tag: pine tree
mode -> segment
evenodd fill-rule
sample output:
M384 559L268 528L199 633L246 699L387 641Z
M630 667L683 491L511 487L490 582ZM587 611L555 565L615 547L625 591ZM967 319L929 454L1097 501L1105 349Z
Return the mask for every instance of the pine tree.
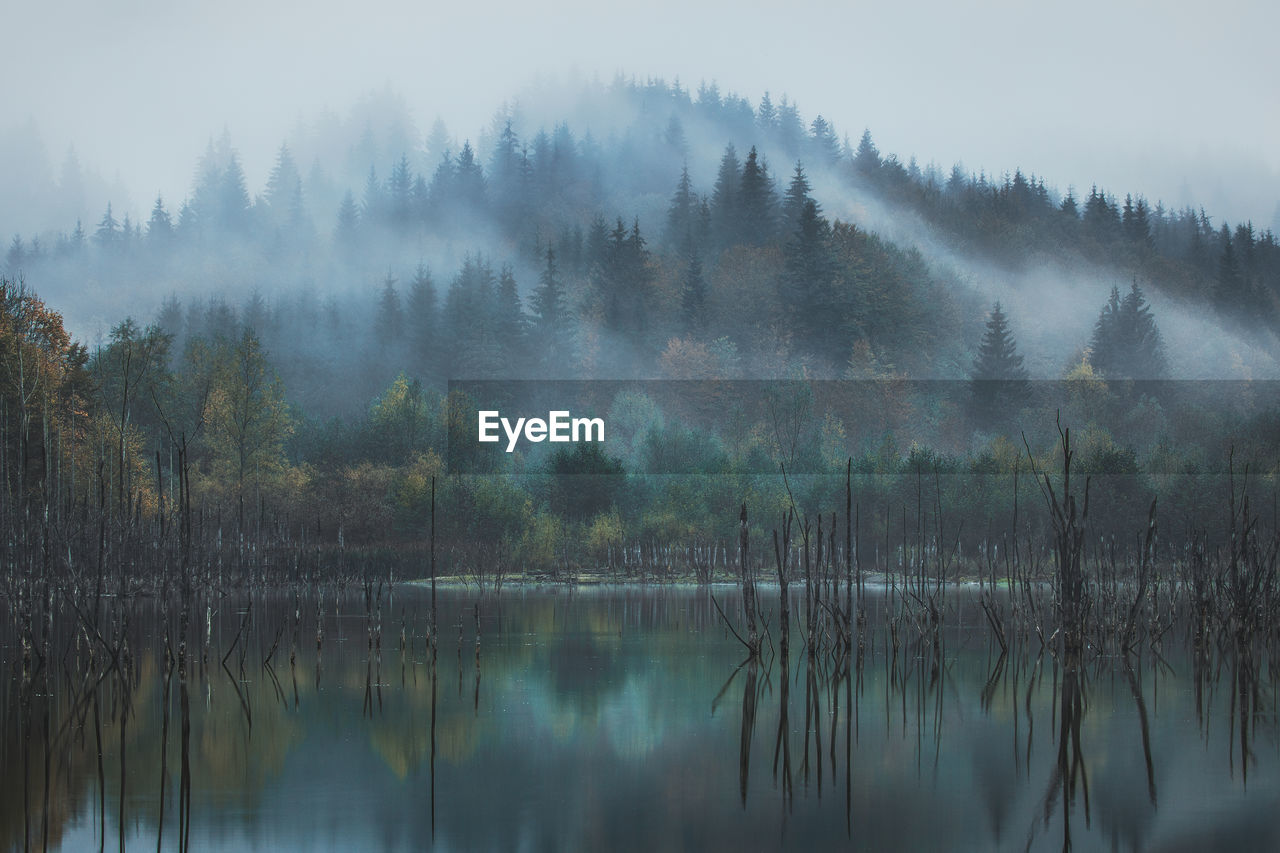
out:
M504 265L499 276L496 298L497 328L501 346L505 353L505 359L510 364L517 365L523 363L526 349L526 319L519 296L517 283L510 265Z
M413 176L407 156L403 155L393 168L387 186L388 218L396 228L405 229L409 225L412 205Z
M434 120L425 142L425 150L427 157L431 160L438 160L442 161L450 159L450 155L453 148L453 141L443 120L438 115Z
M1073 191L1069 189L1067 194L1062 201L1059 209L1061 213L1073 220L1079 220L1079 215L1078 206L1073 194Z
M237 154L233 150L227 165L222 174L219 202L219 225L231 232L243 232L248 226L248 213L250 205L246 179Z
M366 224L384 222L388 207L382 185L377 176L376 168L371 165L366 179L360 212L361 218Z
M16 277L21 274L26 258L26 250L25 245L20 235L15 234L6 255L6 267L8 272L11 277Z
M739 240L746 245L760 246L768 242L773 236L776 198L772 182L763 164L759 163L756 149L753 145L743 166L738 202Z
M1218 311L1225 316L1235 319L1244 318L1248 309L1248 304L1246 283L1235 251L1229 227L1224 223L1221 229L1219 238L1222 246L1213 294L1214 303Z
M1027 371L1023 365L1023 356L1019 354L1005 314L997 300L986 323L986 328L971 374L971 401L974 413L982 423L989 425L1017 411L1029 400L1030 390Z
M429 366L434 366L439 357L437 349L437 295L433 281L425 265L420 263L417 267L409 289L406 310L406 327L410 356L417 370L423 370Z
M384 347L395 344L400 338L403 331L403 321L400 298L396 287L397 279L389 270L384 278L374 330L379 343Z
M784 152L791 156L798 156L804 135L804 130L797 105L789 101L788 97L784 94L777 108L777 135Z
M1133 378L1148 379L1164 377L1167 369L1162 339L1144 296L1135 279L1128 294L1122 300L1115 286L1096 323L1090 345L1092 367L1107 378Z
M534 319L532 333L534 337L538 361L543 369L555 373L562 373L568 370L572 355L570 331L570 315L553 248L546 249L546 263L540 277L538 286L532 294L531 305Z
M1142 379L1163 378L1168 371L1162 338L1143 294L1134 278L1129 292L1121 303L1122 327L1128 346L1129 375Z
M296 163L287 145L282 143L278 151L276 161L268 177L263 197L273 222L278 227L290 221L294 193L301 179Z
M458 202L476 212L483 210L485 202L486 190L485 181L482 169L468 140L466 141L458 156L455 169L455 197Z
M111 203L109 202L105 212L97 227L95 238L100 247L107 249L115 248L121 239L119 222L113 216Z
M164 206L162 197L158 195L148 220L147 237L153 244L162 246L167 244L171 238L173 230L171 218Z
M713 191L711 202L712 232L717 245L722 247L734 244L739 233L740 209L741 167L733 144L728 144L720 161L719 171Z
M824 162L829 165L835 164L839 160L840 154L840 146L835 129L819 114L812 122L810 126L810 146L820 162Z
M788 328L797 344L838 363L848 351L846 317L839 316L835 277L835 260L832 252L830 223L818 213L816 203L810 201L805 204L796 230L784 250L784 271L778 298L788 321Z
M772 102L769 91L765 91L756 112L756 119L758 127L767 134L772 133L777 129L777 111Z
M681 283L682 309L682 323L685 334L700 334L705 332L708 324L707 299L707 286L698 252L693 240L689 238L687 242L685 268Z
M793 175L782 204L782 227L787 234L792 234L798 228L802 212L807 204L813 201L810 196L810 186L800 161L797 161ZM820 214L822 209L815 204L815 211Z
M857 173L868 179L872 179L879 173L881 165L881 157L872 139L869 129L865 129L853 158L854 169Z
M698 214L698 197L693 191L687 163L682 169L680 178L668 209L665 238L668 245L676 245L683 240L693 231Z

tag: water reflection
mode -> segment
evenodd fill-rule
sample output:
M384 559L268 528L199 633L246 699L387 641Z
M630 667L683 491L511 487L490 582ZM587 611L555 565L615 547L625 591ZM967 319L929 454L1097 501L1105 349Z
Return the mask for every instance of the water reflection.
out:
M2 634L0 850L211 849L747 849L1274 849L1280 841L1273 818L1280 796L1273 673L1265 644L1189 640L1181 653L1170 633L1161 652L1116 658L995 639L978 597L952 592L938 629L887 618L887 595L865 591L866 631L849 644L790 643L782 601L807 626L803 590L759 589L763 652L746 658L705 589L506 590L500 599L442 590L438 609L443 648L430 641L429 598L415 587L373 588L200 604L193 609L190 655L177 610L151 601L105 607L94 633L79 619L53 620L50 640L26 654L19 631ZM715 599L731 617L742 612L738 595L718 588Z

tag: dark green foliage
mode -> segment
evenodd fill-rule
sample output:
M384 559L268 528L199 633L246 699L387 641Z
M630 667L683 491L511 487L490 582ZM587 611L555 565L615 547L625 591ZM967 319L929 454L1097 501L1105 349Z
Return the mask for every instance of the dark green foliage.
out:
M1096 322L1091 343L1091 363L1096 370L1108 378L1162 378L1167 371L1162 339L1145 298L1135 279L1129 292L1122 300L1114 287Z
M772 182L765 167L760 161L754 145L750 150L742 170L738 204L739 229L736 241L746 245L759 246L769 242L775 236L775 217L776 197Z
M582 521L608 511L616 505L626 483L625 471L621 462L616 458L606 454L601 444L596 442L581 442L554 451L547 463L547 472L550 476L549 489L550 504L554 512L575 521Z
M881 158L879 152L873 142L869 129L864 129L854 156L853 163L855 172L866 179L874 179L879 173L881 166Z
M718 246L732 245L738 236L741 219L741 208L740 195L742 183L741 166L734 147L731 143L726 148L722 157L710 204L712 235Z
M804 206L796 230L785 248L785 271L780 284L779 299L794 335L797 349L820 354L836 360L848 349L852 342L844 337L839 322L834 322L833 311L838 310L835 276L836 268L831 246L831 227L829 222L818 213L816 204L811 201Z
M573 360L571 318L555 258L555 251L549 248L546 251L546 262L537 287L532 296L533 324L531 333L536 362L545 376L562 375Z
M648 327L653 277L649 265L648 251L637 220L628 232L619 217L602 250L604 256L597 265L594 277L595 289L603 309L604 323L608 330L621 333L635 343L639 343Z
M680 178L668 209L665 238L668 245L681 245L693 235L698 226L700 201L693 191L687 164L682 169Z
M379 301L379 305L374 327L375 339L383 347L396 343L401 339L404 327L400 296L396 288L397 278L389 271L384 279Z
M438 300L434 283L425 265L419 263L410 286L406 307L406 330L409 347L410 366L415 373L425 371L429 365L434 365L438 358Z
M782 204L782 227L786 233L794 233L800 222L801 215L806 205L812 201L810 194L811 188L801 162L797 161L794 172ZM821 209L815 204L815 210L821 214Z
M700 334L705 332L708 323L707 304L707 287L699 254L691 239L686 250L684 271L681 282L681 306L685 333Z
M985 423L994 423L1017 411L1029 400L1030 390L1027 371L1023 365L1023 356L1017 353L1016 343L1006 317L997 300L988 319L983 337L971 374L971 403L975 416Z

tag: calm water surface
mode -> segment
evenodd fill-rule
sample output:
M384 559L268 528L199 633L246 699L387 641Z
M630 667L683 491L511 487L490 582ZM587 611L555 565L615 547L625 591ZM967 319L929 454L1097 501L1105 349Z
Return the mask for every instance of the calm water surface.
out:
M497 598L460 590L440 591L441 634L434 663L425 639L431 605L427 589L398 584L368 616L361 591L327 592L320 601L323 648L316 650L316 600L291 596L219 603L192 616L193 658L185 685L165 673L160 608L148 600L130 608L128 678L88 663L90 643L73 641L71 619L56 646L60 655L24 681L15 631L0 633L4 680L0 847L41 850L534 850L862 849L869 850L1280 850L1280 785L1274 684L1263 666L1218 653L1200 663L1168 639L1160 660L1093 659L1069 673L1032 638L1002 659L973 596L951 593L942 647L904 641L895 656L882 627L870 631L861 665L822 652L810 663L795 617L787 666L777 654L777 588L760 590L774 616L763 662L743 667L743 646L725 629L707 591L681 588L507 589ZM718 586L713 593L728 613L737 614L738 595Z

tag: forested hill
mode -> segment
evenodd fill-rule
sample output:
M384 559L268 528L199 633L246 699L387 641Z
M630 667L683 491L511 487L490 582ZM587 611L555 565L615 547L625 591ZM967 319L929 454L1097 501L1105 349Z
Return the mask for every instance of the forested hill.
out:
M437 386L453 376L664 376L969 377L984 364L979 345L998 317L1012 357L1024 358L1032 376L1056 377L1086 364L1108 375L1279 376L1280 255L1274 235L1245 223L1217 223L1203 210L1173 210L1115 187L1060 191L1019 168L997 178L919 164L878 152L870 133L841 128L767 93L755 103L704 84L694 93L674 83L620 80L566 91L536 91L499 111L483 134L459 140L439 120L424 134L395 95L371 95L342 120L331 116L300 126L280 148L264 186L251 188L233 141L224 134L201 157L185 200L158 198L147 216L106 209L96 220L69 222L62 233L15 235L5 258L8 278L20 276L83 337L129 335L124 318L157 323L176 363L189 344L255 332L295 401L316 416L357 412L401 371Z

